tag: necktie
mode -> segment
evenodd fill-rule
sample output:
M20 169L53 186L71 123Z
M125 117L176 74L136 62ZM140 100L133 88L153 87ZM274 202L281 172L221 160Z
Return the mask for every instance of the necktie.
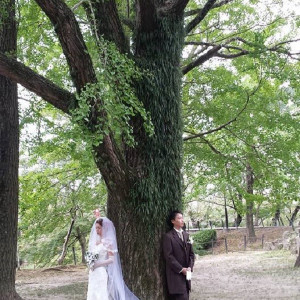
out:
M183 235L182 231L179 231L178 233L179 237L181 240L182 242L183 240Z

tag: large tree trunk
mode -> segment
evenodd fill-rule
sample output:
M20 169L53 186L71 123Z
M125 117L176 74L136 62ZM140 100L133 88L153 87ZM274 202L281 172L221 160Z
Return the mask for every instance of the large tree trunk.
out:
M135 123L134 131L138 145L134 148L126 148L126 161L130 168L136 171L128 178L126 186L112 186L108 183L109 196L108 201L108 215L115 222L124 274L128 285L140 299L149 300L165 299L164 264L162 259L161 242L162 235L166 230L166 218L170 210L182 208L181 191L182 180L180 172L182 161L181 155L182 143L181 100L180 102L181 74L179 65L183 42L183 22L182 15L162 20L153 20L144 27L140 27L136 39L136 60L139 65L153 74L151 79L145 79L137 85L137 95L150 113L155 129L155 135L151 137L141 131L140 124ZM143 17L152 19L152 15Z
M253 213L253 209L254 205L253 200L247 197L246 202L246 223L248 238L250 242L252 242L256 240L255 229L254 231ZM247 193L251 195L253 194L253 189L254 179L253 172L251 166L247 162L246 171L246 177Z
M17 92L17 84L0 75L0 229L0 241L1 245L0 250L0 300L20 299L15 290L15 281L17 245L18 196L18 186L19 132L18 115ZM13 55L16 50L16 26L14 17L15 13L14 8L14 1L0 0L1 13L0 32L0 52L9 52Z

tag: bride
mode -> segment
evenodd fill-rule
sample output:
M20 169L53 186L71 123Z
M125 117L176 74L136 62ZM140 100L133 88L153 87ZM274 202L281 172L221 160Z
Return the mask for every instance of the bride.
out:
M88 252L97 256L97 260L90 266L87 300L139 300L128 288L124 282L117 245L115 228L112 222L106 217L96 218L91 230Z

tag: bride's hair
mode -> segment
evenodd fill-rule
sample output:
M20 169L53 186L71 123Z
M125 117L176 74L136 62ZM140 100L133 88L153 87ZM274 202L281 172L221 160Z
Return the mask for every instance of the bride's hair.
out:
M101 218L97 219L95 223L99 224L102 228L103 224L103 220L104 219Z

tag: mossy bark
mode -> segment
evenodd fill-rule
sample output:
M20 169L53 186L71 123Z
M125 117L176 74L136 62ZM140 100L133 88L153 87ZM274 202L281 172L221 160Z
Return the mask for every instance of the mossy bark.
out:
M108 215L116 224L118 239L124 274L128 285L140 299L148 300L167 299L164 281L164 263L162 258L161 243L162 234L166 231L166 218L171 209L180 209L182 205L181 196L182 180L181 176L182 154L181 75L179 65L183 43L183 25L182 16L175 15L162 19L157 19L152 26L151 31L143 30L137 33L135 42L136 46L135 58L138 65L149 73L136 87L138 98L142 101L146 108L150 112L155 131L154 135L150 137L141 129L139 120L134 120L134 132L137 143L136 148L126 148L125 154L127 163L130 169L126 186L116 186L109 188Z

